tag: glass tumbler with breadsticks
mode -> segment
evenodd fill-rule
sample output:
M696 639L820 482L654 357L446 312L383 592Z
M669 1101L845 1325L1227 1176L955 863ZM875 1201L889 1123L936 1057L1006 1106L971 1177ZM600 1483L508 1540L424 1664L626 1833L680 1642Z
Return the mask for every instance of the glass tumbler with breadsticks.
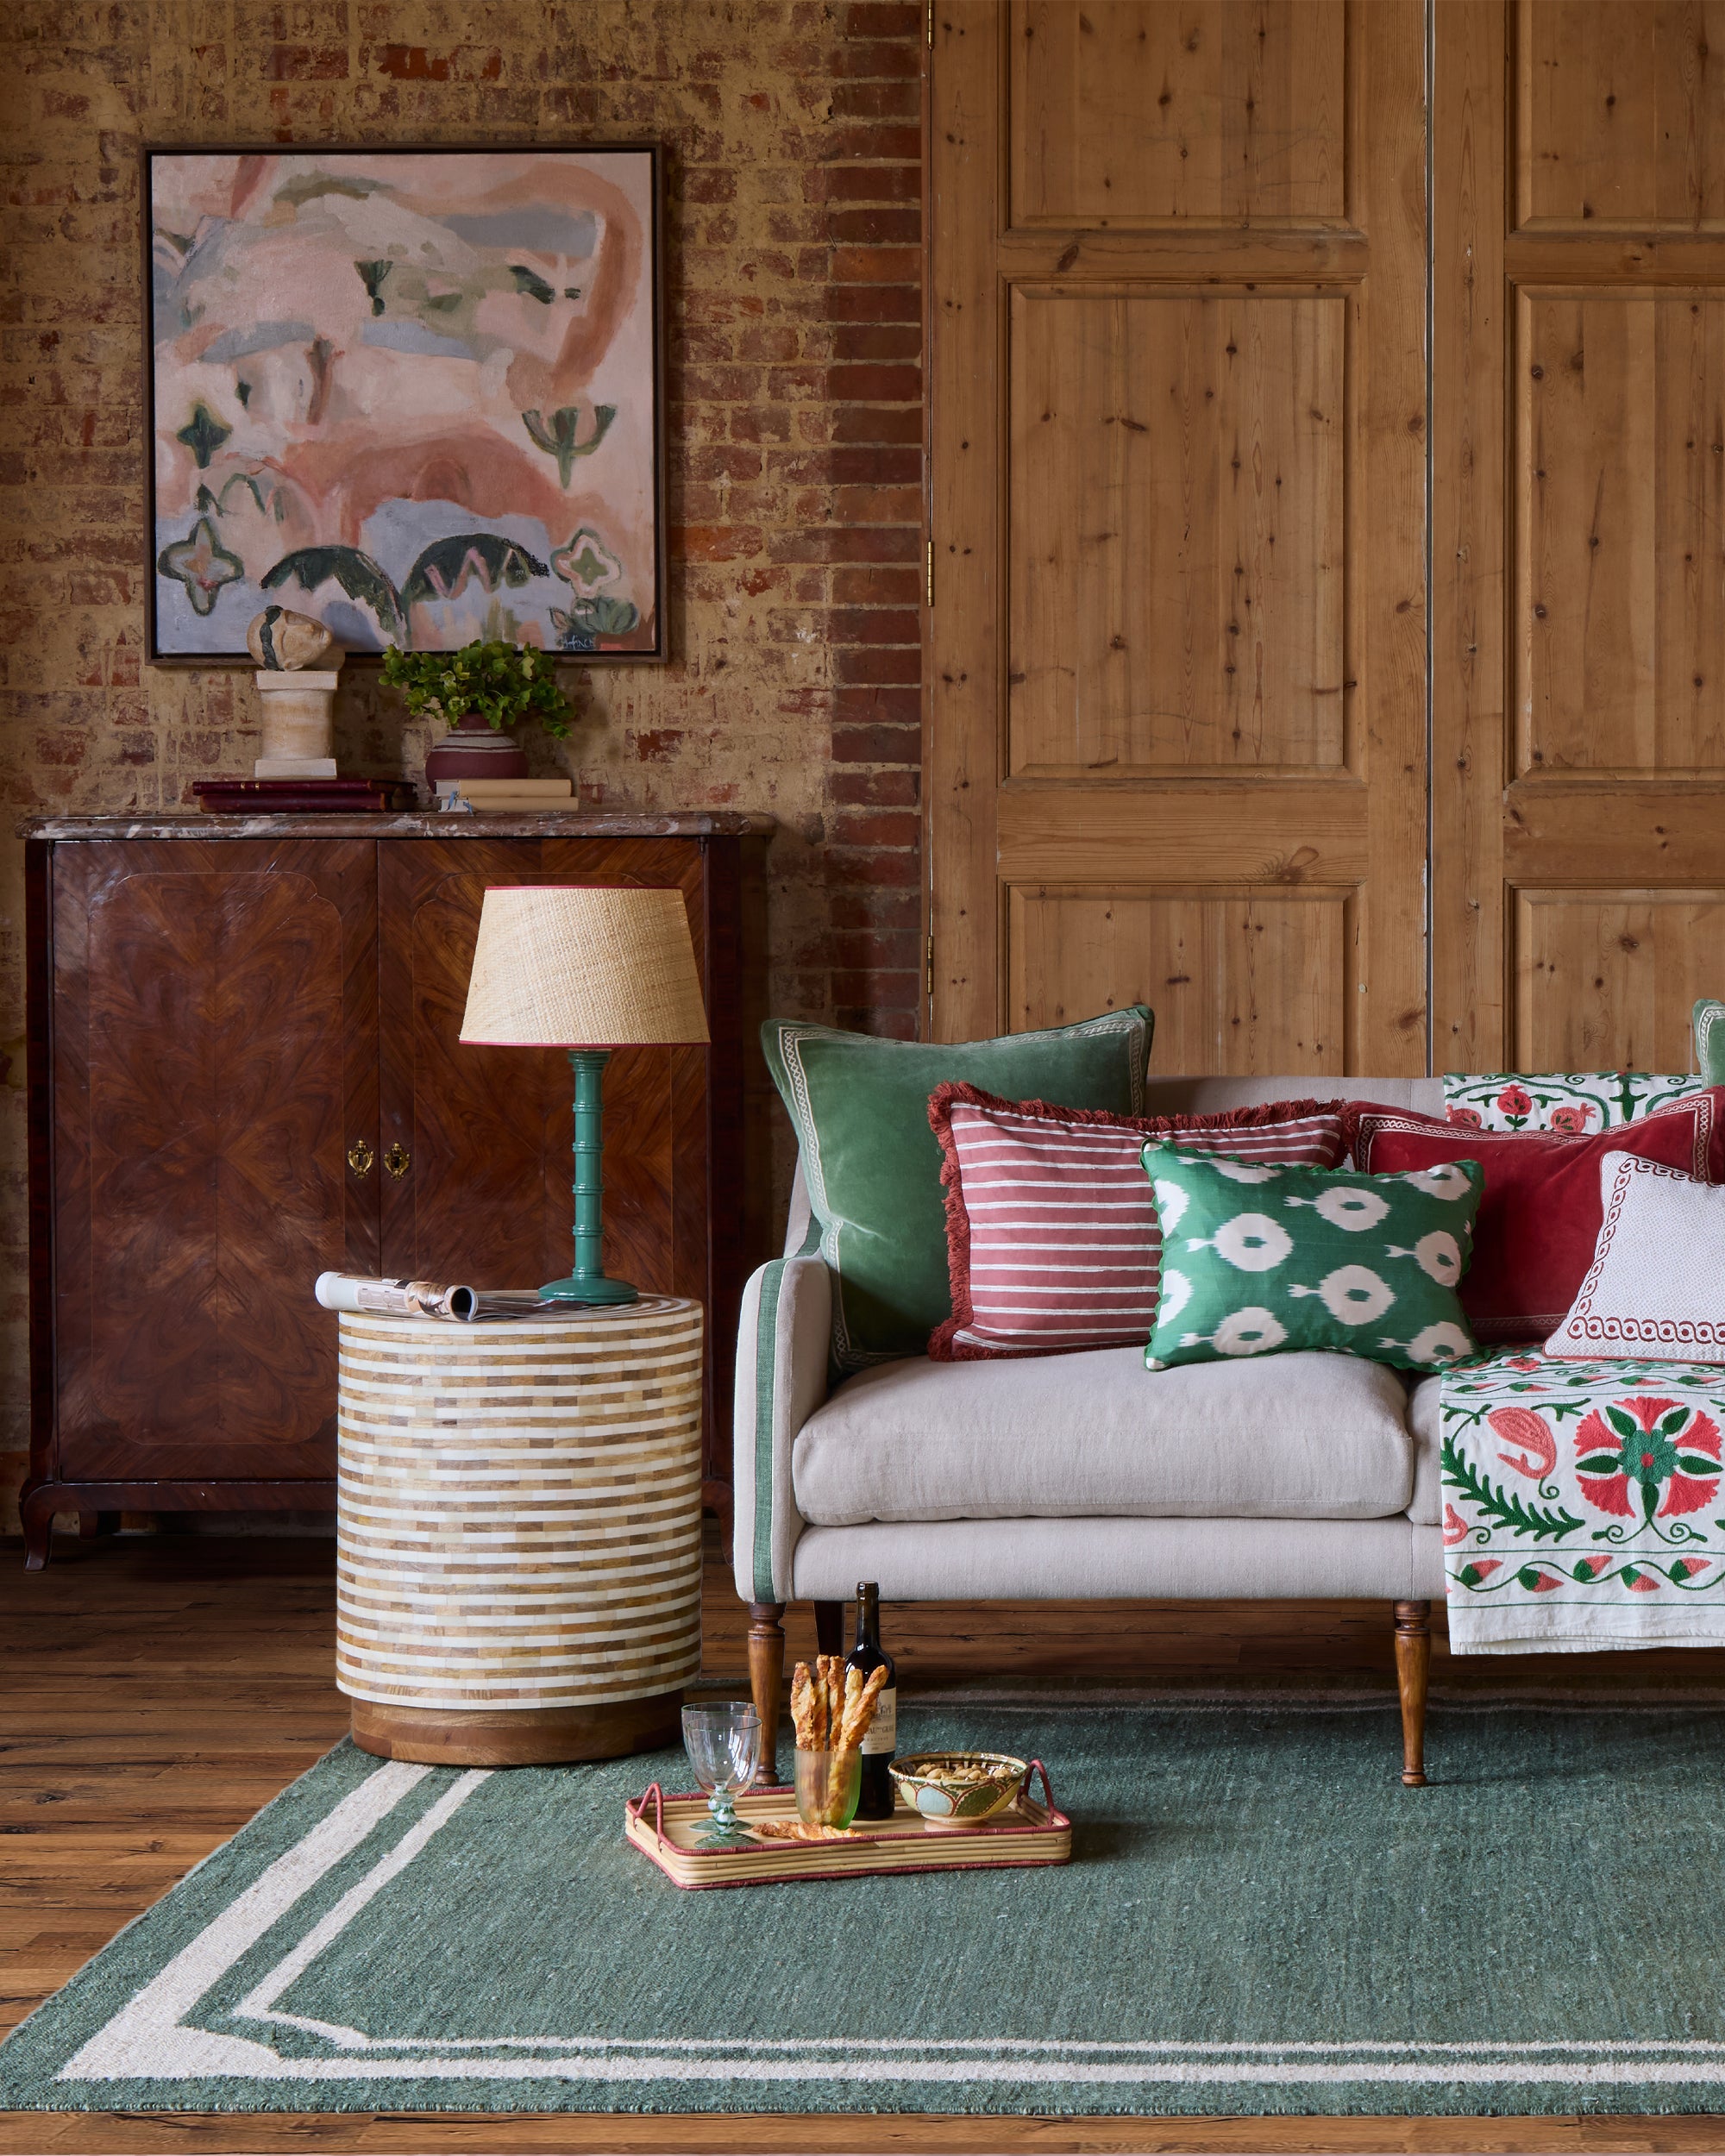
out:
M845 1669L844 1657L819 1655L813 1669L799 1662L794 1673L790 1699L796 1741L795 1790L798 1814L806 1825L843 1829L850 1826L860 1795L862 1745L890 1671L878 1667L865 1681L859 1670Z

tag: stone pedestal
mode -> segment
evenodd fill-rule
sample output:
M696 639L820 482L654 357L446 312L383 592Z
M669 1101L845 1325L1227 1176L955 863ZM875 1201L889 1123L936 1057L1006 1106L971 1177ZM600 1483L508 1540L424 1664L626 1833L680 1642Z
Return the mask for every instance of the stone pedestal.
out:
M338 770L333 755L333 703L340 679L339 670L290 672L260 669L255 677L262 709L262 739L254 773L257 778L336 777Z

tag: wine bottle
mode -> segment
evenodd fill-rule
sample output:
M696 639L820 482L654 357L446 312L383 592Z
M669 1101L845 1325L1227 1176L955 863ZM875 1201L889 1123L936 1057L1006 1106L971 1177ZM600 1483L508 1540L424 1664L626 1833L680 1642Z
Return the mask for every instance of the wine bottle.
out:
M893 1816L895 1790L888 1770L896 1748L896 1681L894 1659L882 1650L880 1639L878 1583L864 1582L858 1584L856 1644L847 1658L846 1669L858 1670L865 1681L883 1664L888 1671L886 1683L878 1697L874 1719L862 1741L861 1764L861 1788L856 1818L883 1821Z

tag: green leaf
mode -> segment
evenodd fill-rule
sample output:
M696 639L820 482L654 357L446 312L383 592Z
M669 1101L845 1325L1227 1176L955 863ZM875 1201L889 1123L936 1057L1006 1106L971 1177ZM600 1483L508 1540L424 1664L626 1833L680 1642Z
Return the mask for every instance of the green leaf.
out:
M1444 1438L1440 1457L1444 1479L1470 1499L1477 1507L1518 1533L1530 1535L1537 1541L1549 1537L1556 1539L1578 1530L1584 1524L1560 1507L1546 1509L1527 1505L1507 1489L1499 1489L1461 1456L1452 1439Z
M472 580L488 594L505 586L518 587L533 577L549 575L549 567L517 542L494 533L472 533L447 537L426 548L415 562L402 591L404 605L446 600L458 596Z
M1664 1418L1658 1426L1658 1433L1665 1437L1675 1437L1684 1427L1690 1419L1690 1411L1686 1407L1679 1407Z
M1718 1476L1722 1471L1722 1463L1703 1456L1691 1456L1679 1455L1677 1463L1678 1470L1687 1476L1703 1477Z
M1633 1417L1615 1406L1607 1406L1605 1414L1611 1427L1625 1440L1640 1440L1646 1434Z
M262 586L272 591L295 581L309 593L332 580L347 596L370 608L386 633L398 636L405 633L402 605L392 582L377 562L357 548L331 544L298 549L283 557L263 576Z
M1623 1471L1621 1457L1615 1454L1596 1454L1578 1463L1576 1470L1578 1474L1592 1476L1604 1476L1615 1475Z

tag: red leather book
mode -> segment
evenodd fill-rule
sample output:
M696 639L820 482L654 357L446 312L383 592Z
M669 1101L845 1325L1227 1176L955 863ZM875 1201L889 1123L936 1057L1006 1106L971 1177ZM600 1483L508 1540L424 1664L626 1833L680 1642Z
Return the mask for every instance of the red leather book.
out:
M201 810L211 813L384 812L412 805L412 790L405 780L357 778L261 780L235 778L195 780L192 790Z

